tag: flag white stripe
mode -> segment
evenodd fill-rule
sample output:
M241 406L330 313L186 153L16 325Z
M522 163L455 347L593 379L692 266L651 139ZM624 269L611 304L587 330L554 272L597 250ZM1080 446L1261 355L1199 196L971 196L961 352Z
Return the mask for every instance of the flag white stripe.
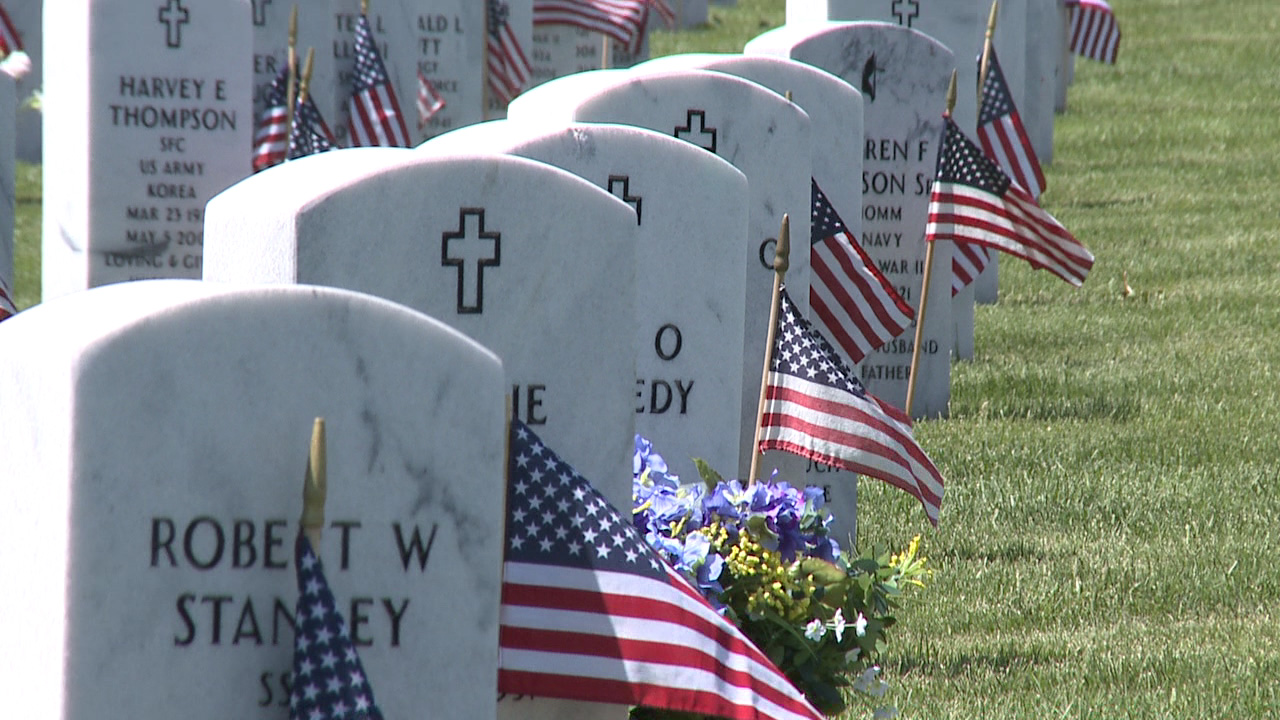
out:
M747 638L701 599L692 599L673 584L641 575L608 571L526 563L504 562L504 583L614 595L626 598L643 597L647 602L671 606L663 615L671 617L691 616L739 639L747 654L723 645L718 638L681 623L573 610L564 610L538 605L523 606L509 600L502 603L500 624L504 627L525 628L538 631L575 633L669 645L682 654L708 647L707 660L763 684L781 695L803 702L803 696L772 666ZM568 652L551 652L502 646L499 665L506 670L636 682L716 694L741 707L763 706L776 718L804 718L808 716L785 709L748 687L729 684L729 680L710 671L677 664L637 661ZM686 582L675 577L672 582Z
M943 492L943 486L935 468L925 466L912 455L901 435L895 436L868 425L869 416L900 428L901 426L865 401L860 400L840 391L790 375L770 371L769 385L785 387L803 395L842 405L864 417L848 414L831 414L816 408L780 399L770 400L765 412L801 419L806 423L829 428L847 428L844 432L864 439L882 448L882 452L858 450L868 456L867 460L858 459L865 464L880 469L914 485L919 485L915 476L919 476L930 495L940 498ZM848 454L848 446L820 440L827 449L822 452L838 457ZM774 426L770 425L766 434L773 432Z
M926 229L926 235L950 235L994 247L1043 265L1076 285L1080 285L1094 257L1059 225L1048 225L1041 216L1050 217L1045 213L1027 205L1012 192L1007 193L999 209L994 209L999 199L987 192L958 183L940 182L935 187L938 207L931 208L931 217ZM966 220L976 220L988 226L984 228L967 225L963 220L952 222L933 218L938 211L945 214L963 215ZM1026 225L1036 226L1043 234L1032 232Z

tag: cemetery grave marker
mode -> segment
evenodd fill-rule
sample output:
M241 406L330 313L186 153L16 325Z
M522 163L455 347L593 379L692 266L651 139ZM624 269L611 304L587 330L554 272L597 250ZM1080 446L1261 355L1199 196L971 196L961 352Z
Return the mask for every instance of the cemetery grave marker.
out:
M637 280L635 316L636 376L633 403L637 432L653 442L667 460L672 472L690 480L698 476L692 457L702 457L715 468L733 468L738 463L741 371L744 318L744 304L730 300L744 297L748 261L741 248L748 221L748 189L745 175L722 159L658 132L625 125L575 123L561 128L544 128L506 120L474 125L437 138L421 147L424 152L479 147L536 160L570 171L622 199L635 209L637 230L635 273Z
M759 388L758 379L764 357L772 278L772 253L783 214L790 213L793 235L808 235L810 131L808 116L794 104L760 85L721 73L701 71L644 71L641 66L629 71L600 70L563 77L536 87L510 105L510 119L520 123L564 126L568 122L620 123L643 127L682 139L726 159L746 175L750 193L748 230L742 250L748 265L743 352L742 419L740 427L739 477L748 470ZM793 293L807 300L809 275L808 256L793 255L788 279ZM728 476L734 470L720 469Z
M334 55L329 49L333 47L336 30L334 19L335 11L335 0L323 0L301 4L283 0L251 0L253 35L253 116L256 122L265 108L268 91L281 69L287 65L290 18L294 6L299 6L297 16L297 47L299 74L308 48L316 48L311 85L312 94L331 92L335 82ZM332 126L336 117L324 113L324 120Z
M945 95L955 57L937 41L915 30L881 22L789 24L764 34L746 44L745 53L788 57L820 67L863 89L864 104L864 183L862 244L904 299L918 310L924 267L924 231L931 183L942 136ZM949 284L933 282L930 289L913 417L946 415L950 394L951 300ZM898 407L904 407L914 339L905 335L867 356L859 371L860 379L873 394ZM951 276L951 247L946 243L934 249L933 278Z
M359 148L315 155L289 162L246 179L209 202L205 230L208 251L205 278L209 281L312 284L346 288L390 299L437 318L486 345L504 360L513 413L598 480L611 501L625 506L630 496L630 465L633 447L635 374L633 283L636 219L629 205L581 179L548 165L514 157L471 154L442 157L405 149Z
M854 237L860 237L862 204L863 100L858 90L844 80L816 67L784 58L761 55L749 56L738 54L681 54L648 61L641 69L669 70L698 68L728 73L760 84L780 94L791 93L792 100L807 112L811 122L812 138L812 177L839 213ZM829 504L838 524L834 530L839 539L856 535L856 475L785 453L767 453L763 459L763 468L779 468L781 478L796 484L818 485L827 488ZM809 248L808 237L793 236L793 254Z
M22 42L22 50L29 56L31 63L29 72L17 82L16 95L19 106L37 90L44 86L43 71L44 44L43 21L44 0L5 0L4 7ZM15 151L17 159L25 162L38 163L42 161L42 114L32 109L22 109L17 113L16 122Z
M0 359L0 425L6 428L5 504L0 507L0 570L12 586L0 624L10 651L0 663L0 687L8 697L41 700L32 718L87 720L104 716L214 718L288 716L297 592L291 549L302 505L300 490L313 418L325 417L328 437L328 518L319 554L379 704L388 717L412 717L428 705L448 708L451 717L494 718L505 484L504 371L494 354L439 322L384 300L325 287L238 288L186 280L162 280L115 285L59 298L0 324L0 345L25 348Z
M931 36L955 53L959 92L953 117L961 128L972 137L976 129L978 59L982 52L992 5L991 0L949 0L945 2L928 2L917 0L789 0L787 11L788 23L794 19L843 21L875 19L906 26ZM1025 112L1026 102L1025 60L1026 56L1027 0L1003 0L999 3L997 26L993 41L1016 105ZM958 312L956 347L960 358L971 358L973 353L973 323L971 303L968 298L971 291L977 302L995 303L998 293L998 260L993 256L982 274L967 288L957 295L953 304Z
M44 118L50 135L60 141L50 144L44 157L43 294L45 299L113 282L162 277L200 278L202 262L202 219L205 201L251 171L252 105L252 27L249 0L194 5L182 0L141 3L129 0L49 0L48 15L62 19L58 32L49 34L47 52L61 60L47 68Z
M1027 0L1026 56L1024 105L1019 105L1019 110L1033 147L1042 166L1052 162L1056 81L1066 40L1065 17L1061 0Z
M598 32L562 24L538 24L533 29L531 59L534 85L573 73L612 68L627 68L647 59L649 55L647 31L639 50L633 53L630 48Z

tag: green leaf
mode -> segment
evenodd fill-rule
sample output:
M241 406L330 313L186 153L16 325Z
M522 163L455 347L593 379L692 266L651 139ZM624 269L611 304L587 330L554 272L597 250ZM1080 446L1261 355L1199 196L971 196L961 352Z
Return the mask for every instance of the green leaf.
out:
M813 575L815 582L823 586L835 584L848 578L846 573L833 563L814 557L805 557L800 564L801 574Z
M695 457L693 461L701 478L706 486L709 492L714 490L719 483L723 481L723 477L707 463L704 459Z

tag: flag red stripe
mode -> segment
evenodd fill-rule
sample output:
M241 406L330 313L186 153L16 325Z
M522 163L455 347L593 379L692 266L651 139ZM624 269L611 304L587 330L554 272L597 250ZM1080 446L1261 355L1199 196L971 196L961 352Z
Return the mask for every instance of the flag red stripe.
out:
M601 659L700 669L735 687L746 688L780 706L794 705L790 709L794 712L801 712L802 706L774 688L762 683L750 672L726 667L714 656L695 647L685 647L656 640L644 640L530 628L504 627L500 628L500 647L505 648L589 656ZM615 697L604 702L624 703L639 701ZM512 689L500 686L501 692L512 692ZM718 702L724 702L720 696L715 696ZM535 593L542 588L530 588ZM558 674L552 669L548 674Z
M858 440L861 436L838 432L826 425L809 423L794 415L775 413L766 413L770 428L781 431L767 433L760 442L760 450L782 450L804 456L822 463L839 467L889 483L919 499L930 517L936 518L942 495L931 489L897 459L883 455ZM832 452L824 452L813 445L813 439L836 447ZM877 458L889 462L889 466L873 462ZM861 452L863 457L848 451Z
M20 34L10 18L6 10L0 5L0 50L5 55L17 51L22 51L23 47Z
M744 718L819 718L801 695L744 635L718 615L684 579L664 565L666 581L623 573L508 562L505 566L499 641L502 648L499 691L615 703L639 703ZM768 713L758 712L753 706L774 709ZM701 700L688 706L695 693Z
M945 239L983 244L1024 258L1034 265L1054 272L1068 281L1083 280L1093 262L1092 256L1059 224L1035 205L1034 200L1018 187L1011 185L1003 198L958 184L941 182L935 185L927 232L930 239ZM1004 221L999 223L971 212L976 210ZM1009 242L999 242L1002 237Z
M846 285L833 281L836 276L828 265L829 261L837 262L840 272L839 277L849 279L866 303L858 303L849 295L837 296L845 307L855 305L872 310L883 328L896 336L914 317L914 310L901 299L882 273L876 269L872 260L847 232L822 241L830 251L830 260L822 252L823 270L832 275L826 284L834 290L838 285L842 290ZM851 253L856 254L861 263L855 264Z
M799 430L811 436L869 453L894 463L909 477L915 477L913 463L917 465L941 487L944 482L932 462L909 434L904 432L887 418L878 417L879 413L847 403L837 402L798 390L787 382L788 376L770 372L767 399L772 407L768 407L762 427L784 426ZM846 420L854 428L865 428L883 434L890 445L866 432L856 433L843 428L814 423L791 413L779 412L775 404L780 402L792 403L807 410L820 412ZM940 494L928 489L921 489L923 493L940 499Z

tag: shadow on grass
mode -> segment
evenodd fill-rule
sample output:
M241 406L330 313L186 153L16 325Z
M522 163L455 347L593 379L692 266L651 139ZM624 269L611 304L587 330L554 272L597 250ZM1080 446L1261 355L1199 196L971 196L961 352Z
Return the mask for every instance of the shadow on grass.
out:
M911 674L920 674L946 678L998 676L1061 662L1066 658L1065 648L1063 652L1052 652L1040 647L1030 652L1009 650L975 651L947 651L924 647L897 653L886 659L885 666L893 676L905 677Z
M1025 541L1014 539L993 546L957 542L953 546L935 553L943 557L960 561L973 562L1025 562L1040 563L1051 558L1042 548L1035 547Z
M1049 421L1076 420L1082 421L1105 420L1116 422L1125 422L1135 419L1141 412L1141 402L1138 398L1082 386L1069 393L1057 393L1040 390L1034 393L1008 393L995 396L978 394L972 399L953 399L949 414L952 419L983 419Z

